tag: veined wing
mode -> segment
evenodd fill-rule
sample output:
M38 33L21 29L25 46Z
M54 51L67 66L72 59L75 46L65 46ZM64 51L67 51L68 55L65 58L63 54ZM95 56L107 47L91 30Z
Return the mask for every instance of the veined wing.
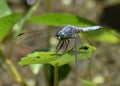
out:
M49 37L51 36L55 36L53 37L57 36L55 35L57 31L60 31L57 29L53 29L51 30L47 31L49 30L39 30L35 31L37 30L34 31L24 32L18 35L17 38L16 43L19 44L23 45L30 48L37 49L41 49L45 48L49 46L48 43L49 45Z

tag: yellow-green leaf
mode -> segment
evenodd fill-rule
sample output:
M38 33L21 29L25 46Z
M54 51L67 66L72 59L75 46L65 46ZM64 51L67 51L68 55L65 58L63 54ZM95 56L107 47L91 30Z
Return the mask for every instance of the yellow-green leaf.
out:
M54 66L57 62L59 66L60 66L70 63L70 62L75 60L74 56L74 52L73 49L71 49L69 50L63 54L57 54L54 52L36 52L29 54L25 57L23 57L19 63L20 65L35 64L50 64ZM78 59L83 59L91 57L92 53L96 48L92 46L83 46L79 47Z

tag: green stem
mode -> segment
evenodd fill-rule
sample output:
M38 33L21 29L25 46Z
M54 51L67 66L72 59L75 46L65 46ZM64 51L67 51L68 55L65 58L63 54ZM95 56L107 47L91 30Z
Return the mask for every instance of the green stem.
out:
M24 25L27 20L33 13L38 7L40 3L40 0L37 0L35 4L34 4L23 18L15 25L14 30L16 30L16 32L14 36L16 37L16 35L18 35L21 31ZM5 61L8 66L13 74L16 78L17 83L18 82L22 82L23 84L23 86L25 86L24 83L16 69L10 60L6 58L4 58ZM9 53L11 54L10 57L12 56L13 52L11 52L15 49L13 48L13 50ZM16 43L13 43L13 47L16 46L14 44Z
M16 37L22 30L24 25L29 18L38 7L40 3L41 0L36 0L36 3L32 6L24 17L13 27L14 31L15 31L14 38L16 38Z
M13 64L10 59L6 58L2 52L0 50L0 54L3 56L1 56L2 58L5 62L8 67L9 67L10 71L13 75L13 77L15 81L21 84L21 86L27 86L25 82L23 80L19 74L17 70ZM15 37L21 32L22 28L24 25L26 21L32 14L37 8L39 6L40 0L37 0L36 2L30 9L24 17L25 18L22 18L20 22L19 22L15 25L14 29L16 32L14 36ZM10 58L12 56L12 52L10 52L11 53ZM13 51L15 49L11 50Z
M54 86L58 86L58 71L59 67L57 62L54 67Z
M21 84L21 86L27 86L27 85L23 80L19 74L15 67L12 63L11 60L7 59L5 59L5 61L6 63L13 75L13 79L17 82Z
M0 49L0 54L2 59L6 64L9 68L9 72L7 73L11 72L13 75L14 76L11 75L13 79L17 82L21 84L21 86L27 86L27 85L23 80L19 74L17 70L11 61L12 60L10 60L4 56L4 55Z

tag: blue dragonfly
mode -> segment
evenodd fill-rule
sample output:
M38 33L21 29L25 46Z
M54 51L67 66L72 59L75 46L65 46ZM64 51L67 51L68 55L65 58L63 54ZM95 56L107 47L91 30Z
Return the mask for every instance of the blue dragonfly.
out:
M83 28L70 25L65 26L62 30L61 30L56 33L57 38L58 36L59 41L56 48L56 52L60 52L58 51L64 46L62 45L66 45L65 48L66 51L69 44L69 39L73 38L74 40L74 45L75 55L74 53L75 57L75 60L77 65L77 60L78 62L77 57L77 47L78 45L77 44L79 40L79 36L78 33L83 32L85 32L93 30L101 29L103 27L101 26L94 26Z
M74 50L76 52L74 52L76 64L77 64L77 57L78 53L77 55L77 49L79 41L79 37L78 33L83 32L85 32L95 30L100 29L103 27L101 26L95 26L87 27L83 28L70 25L66 25L68 26L64 26L63 29L59 30L56 34L56 36L59 40L59 41L56 47L56 53L60 52L63 48L63 51L61 52L65 52L67 49L70 42L70 39L73 39L74 45L73 44ZM40 32L38 31L37 33L33 31L32 31L28 34L32 34L30 36L26 36L25 39L26 41L24 42L29 41L31 41L31 39L34 39L35 43L37 43L38 40L35 40L35 38L35 37L39 35L40 37L41 38L42 38L48 35L48 34L43 31ZM22 33L17 36L25 35L27 33ZM38 44L40 45L42 43L39 42ZM42 32L42 34L40 33ZM53 35L53 32L52 33Z

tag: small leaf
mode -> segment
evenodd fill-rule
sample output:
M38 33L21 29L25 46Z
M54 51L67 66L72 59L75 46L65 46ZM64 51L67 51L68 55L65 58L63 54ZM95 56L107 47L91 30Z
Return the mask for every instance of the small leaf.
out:
M4 17L0 19L0 42L3 40L6 35L8 35L11 30L13 25L20 19L21 15L20 13L15 13Z
M65 54L57 54L54 52L37 52L29 54L25 57L23 57L19 63L20 65L33 64L50 64L54 66L57 62L59 65L60 66L70 63L70 62L75 60L74 56L74 52L73 49L68 50ZM79 55L78 53L78 59L83 59L91 57L92 53L96 48L92 46L85 46L87 47L81 46L83 47L79 47L79 53L78 51Z
M98 86L96 84L89 81L80 79L80 83L81 81L84 85L85 86Z
M11 14L10 8L8 6L6 2L6 0L0 0L0 18L1 18L7 15Z
M36 52L29 54L25 57L23 57L19 63L20 65L33 64L47 64L52 61L56 59L56 53L54 52Z
M30 64L29 66L32 71L33 74L37 75L42 67L44 65L42 64Z

